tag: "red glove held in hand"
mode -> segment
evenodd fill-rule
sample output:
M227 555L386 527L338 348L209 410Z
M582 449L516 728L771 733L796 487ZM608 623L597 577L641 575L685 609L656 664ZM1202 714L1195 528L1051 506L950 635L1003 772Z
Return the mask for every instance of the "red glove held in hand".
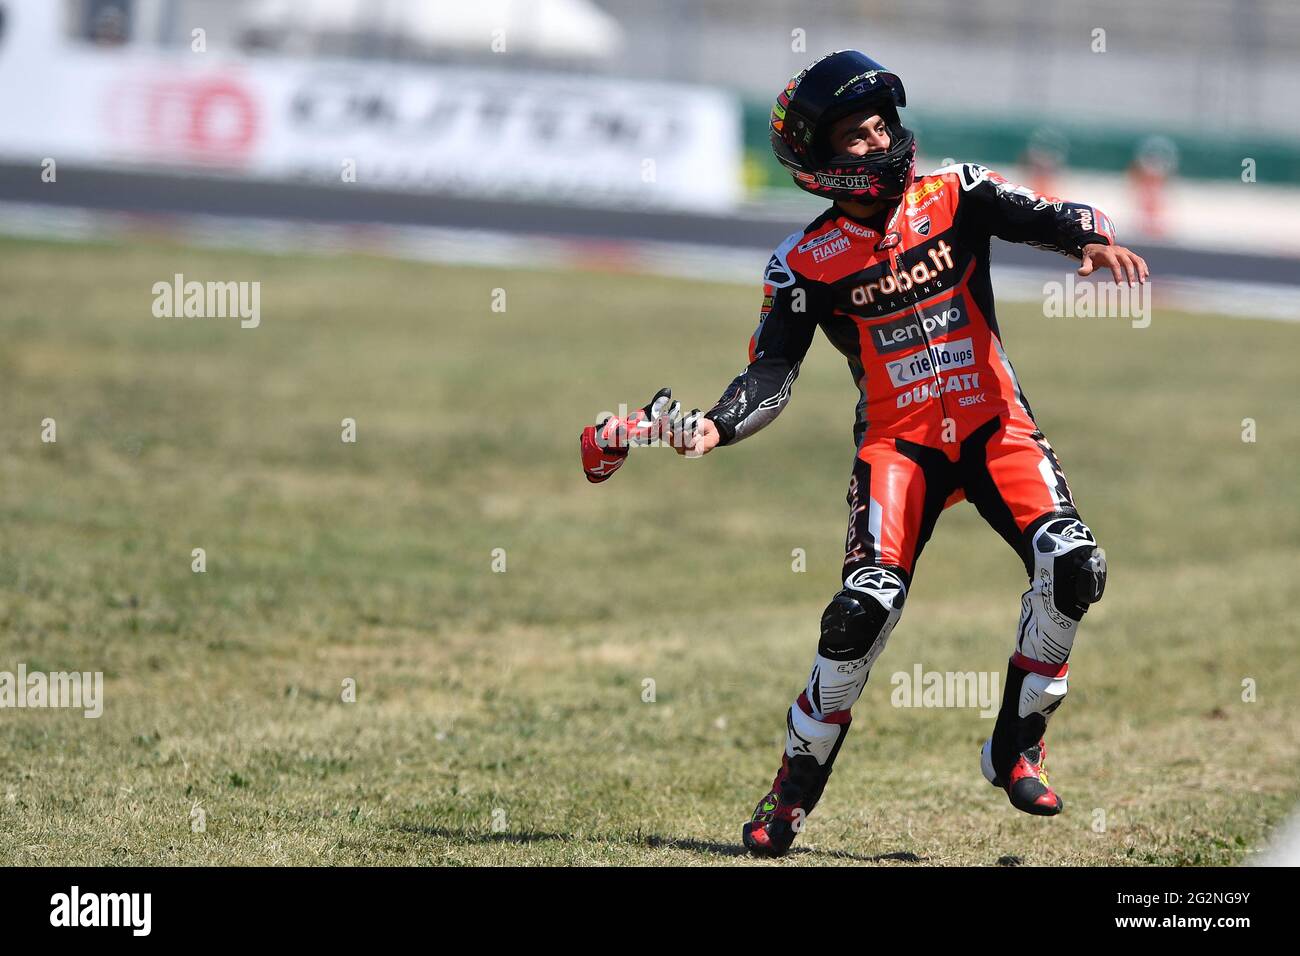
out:
M601 436L598 440L597 426L587 426L580 435L581 456L583 469L588 481L594 483L602 482L612 475L625 461L628 451L627 447L602 447L599 441L607 441L609 437L604 435L605 427L618 421L612 416L601 423Z
M659 439L680 417L680 402L671 401L671 388L664 388L659 391L649 403L625 418L610 415L595 426L587 426L580 435L580 443L583 469L588 481L594 483L605 481L625 462L631 445L644 445Z

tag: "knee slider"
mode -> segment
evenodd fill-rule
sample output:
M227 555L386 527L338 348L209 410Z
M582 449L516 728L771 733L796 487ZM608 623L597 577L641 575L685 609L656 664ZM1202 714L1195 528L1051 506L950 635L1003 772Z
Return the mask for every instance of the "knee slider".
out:
M819 653L830 660L847 661L867 658L873 661L880 651L901 614L906 589L900 576L890 569L878 567L861 568L849 576L843 589L833 597L822 617Z
M1046 522L1033 535L1032 546L1035 583L1057 612L1074 621L1080 621L1088 606L1100 600L1104 591L1107 570L1104 550L1098 547L1093 534L1083 522L1074 517L1059 517Z
M906 588L899 574L888 568L869 567L856 570L847 578L843 589L832 598L823 615L817 654L806 692L813 719L819 721L827 714L848 711L860 696L873 664L883 649L889 634L901 613Z
M830 660L851 660L864 657L884 621L884 610L875 602L867 601L865 606L851 592L841 591L834 596L824 611L821 621L821 636L818 647L818 653Z
M1079 603L1086 606L1098 602L1104 594L1107 570L1105 551L1097 546L1090 549L1078 549L1068 556L1073 566L1067 573L1073 580L1073 590L1075 597Z

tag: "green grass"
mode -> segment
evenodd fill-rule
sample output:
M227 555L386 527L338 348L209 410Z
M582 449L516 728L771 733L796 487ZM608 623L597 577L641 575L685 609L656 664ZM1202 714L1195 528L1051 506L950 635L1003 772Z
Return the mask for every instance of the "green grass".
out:
M707 406L742 365L758 290L612 275L442 268L365 258L262 257L141 242L114 247L5 241L0 258L0 669L104 671L105 715L97 721L63 710L0 710L0 862L14 864L734 864L738 833L778 762L786 707L806 679L823 606L838 587L855 391L841 360L819 335L783 418L753 440L695 462L646 448L609 484L590 487L579 474L576 434L600 409L641 402L665 383L690 405ZM1018 560L966 504L947 511L921 563L906 612L862 700L826 797L787 864L992 864L1009 855L1031 864L1239 863L1300 797L1296 582L1300 577L1297 326L1157 312L1145 331L1118 320L1046 320L1027 307L1003 309L1004 336L1041 422L1060 454L1084 515L1108 551L1112 580L1076 644L1071 695L1051 726L1051 768L1068 810L1050 821L1020 815L980 776L976 751L991 725L974 710L892 708L889 675L900 670L1001 670L1011 648L1023 585ZM173 275L262 282L262 324L153 318L151 285ZM342 418L358 420L357 444L339 441ZM207 573L190 572L194 547L207 549ZM57 444L39 441L45 417L57 420ZM792 549L806 549L807 573L791 572ZM1242 418L1256 419L1258 441L1241 441ZM496 287L507 289L507 312L490 310ZM492 573L494 548L506 549L506 573ZM1258 700L1242 702L1243 679L1257 681ZM191 832L193 807L206 813L206 831ZM357 682L356 703L340 700L346 679Z

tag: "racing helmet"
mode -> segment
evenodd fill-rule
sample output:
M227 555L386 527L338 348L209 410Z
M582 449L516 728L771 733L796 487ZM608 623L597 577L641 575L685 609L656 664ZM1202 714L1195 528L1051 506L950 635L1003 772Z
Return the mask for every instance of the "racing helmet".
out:
M867 202L900 198L914 179L915 137L899 121L898 108L907 106L902 79L859 51L838 51L826 54L791 79L773 107L770 124L770 141L777 160L790 171L796 184L807 192L833 199L850 199ZM890 149L861 156L832 153L829 132L833 123L849 114L868 110L879 113L885 121L890 135Z

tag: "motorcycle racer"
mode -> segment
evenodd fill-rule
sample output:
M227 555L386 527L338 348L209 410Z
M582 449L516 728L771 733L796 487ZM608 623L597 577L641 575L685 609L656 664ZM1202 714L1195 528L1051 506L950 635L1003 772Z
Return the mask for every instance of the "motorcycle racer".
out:
M695 457L749 438L774 420L785 407L817 327L845 357L859 394L853 431L857 450L847 496L850 514L840 588L821 617L820 637L807 683L786 713L786 743L778 773L741 833L746 847L757 855L783 855L821 797L870 671L900 618L920 554L942 510L965 498L1021 557L1029 579L999 714L979 757L984 776L1025 813L1054 816L1064 804L1046 780L1044 732L1068 691L1069 657L1080 620L1105 589L1106 557L1080 516L1057 456L1038 426L1003 346L989 276L991 236L1044 248L1080 260L1080 276L1108 267L1117 282L1146 282L1146 262L1117 243L1109 217L1090 205L1038 194L974 163L954 164L917 177L914 135L899 122L907 97L900 77L858 51L826 54L792 79L773 107L769 132L775 154L802 189L833 201L828 210L777 246L767 265L758 325L750 340L747 365L674 447Z

